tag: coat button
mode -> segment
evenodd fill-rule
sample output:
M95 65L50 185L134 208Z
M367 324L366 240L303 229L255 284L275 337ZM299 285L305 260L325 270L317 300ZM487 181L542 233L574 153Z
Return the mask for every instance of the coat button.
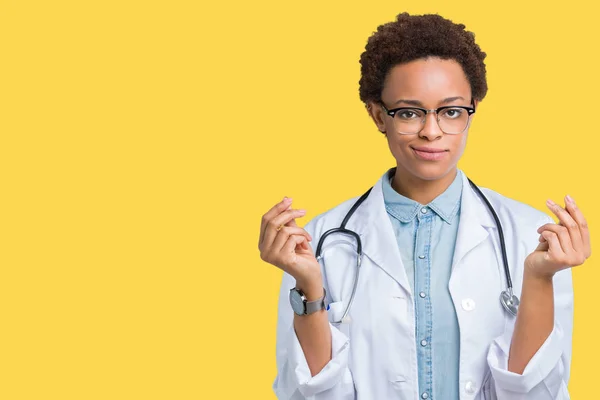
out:
M422 399L427 399L429 398L429 394L427 392L423 392L421 396Z
M475 393L476 389L476 386L474 382L470 381L468 381L465 386L465 389L468 394L472 394Z
M467 298L462 300L462 308L466 311L471 311L475 309L475 302L473 299Z
M420 292L419 295L421 298L425 298L426 297L426 293L424 292Z
M421 211L422 214L426 214L428 212L427 208L422 208Z
M423 340L420 342L421 346L425 347L426 345L427 347L428 341L424 339L425 340Z

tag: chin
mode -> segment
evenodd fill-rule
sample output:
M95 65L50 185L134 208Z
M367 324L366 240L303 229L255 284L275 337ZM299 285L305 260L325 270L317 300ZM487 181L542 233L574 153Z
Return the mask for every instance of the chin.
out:
M456 165L448 163L425 162L417 161L408 165L404 165L400 164L408 173L422 180L429 181L433 181L438 180L443 178L456 167Z

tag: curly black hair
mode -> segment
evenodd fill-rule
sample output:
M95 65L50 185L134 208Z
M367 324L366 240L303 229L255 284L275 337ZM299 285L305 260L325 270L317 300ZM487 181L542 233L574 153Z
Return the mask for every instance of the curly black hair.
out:
M361 69L361 77L359 81L359 92L360 98L365 104L370 101L380 102L385 79L389 71L398 64L429 57L438 57L444 59L453 59L461 65L470 84L473 98L481 101L487 93L486 69L484 61L486 55L475 42L475 34L465 30L465 25L455 23L436 14L412 15L405 12L397 15L396 20L379 26L369 38L360 59Z

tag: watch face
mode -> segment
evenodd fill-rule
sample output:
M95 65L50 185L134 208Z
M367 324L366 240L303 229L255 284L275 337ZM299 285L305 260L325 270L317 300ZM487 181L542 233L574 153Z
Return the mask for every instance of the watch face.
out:
M305 314L305 305L303 297L297 290L293 289L290 292L290 302L293 310L296 314L301 315Z

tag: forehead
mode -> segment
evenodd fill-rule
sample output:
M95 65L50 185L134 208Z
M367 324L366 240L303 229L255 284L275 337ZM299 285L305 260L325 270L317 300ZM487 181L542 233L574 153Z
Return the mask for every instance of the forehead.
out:
M423 102L436 102L448 97L461 96L470 100L471 94L471 88L466 76L460 64L454 60L445 60L438 58L429 58L416 60L394 66L386 77L382 94L382 101L393 102L400 99L408 99L419 100Z

